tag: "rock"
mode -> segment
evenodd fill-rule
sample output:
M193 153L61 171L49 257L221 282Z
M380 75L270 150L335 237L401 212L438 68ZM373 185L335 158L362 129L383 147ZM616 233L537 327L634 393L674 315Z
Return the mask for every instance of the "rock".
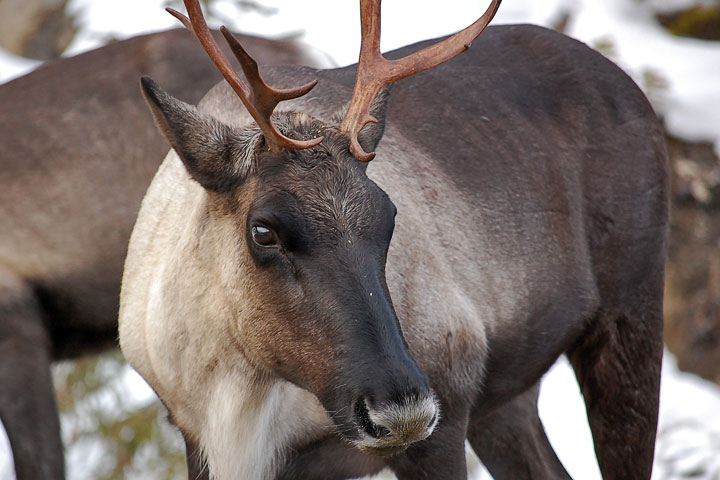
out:
M668 265L666 270L665 321L665 341L669 349L676 355L679 367L720 384L720 166L720 162L713 154L712 146L708 144L691 144L670 138L668 143L673 181Z

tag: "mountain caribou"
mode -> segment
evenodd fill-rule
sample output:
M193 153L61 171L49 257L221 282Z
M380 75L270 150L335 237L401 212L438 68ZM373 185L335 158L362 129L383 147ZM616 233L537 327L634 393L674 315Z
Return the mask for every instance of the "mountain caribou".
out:
M133 37L71 58L45 64L34 72L0 86L0 314L0 416L10 441L18 480L63 479L64 461L49 366L54 361L117 347L117 316L122 268L131 231L144 194L167 148L164 139L156 132L136 83L143 73L160 77L169 90L195 103L222 77L184 29ZM318 62L295 43L243 36L243 42L270 64Z
M496 479L569 478L548 442L536 412L537 384L559 355L567 353L583 391L600 468L605 479L650 479L656 428L662 340L663 275L668 221L666 157L662 132L645 96L623 72L591 49L558 33L529 25L490 27L469 52L452 61L489 23L501 1L493 0L486 13L470 27L438 43L422 43L382 56L379 51L380 0L361 0L362 43L359 66L320 71L301 67L266 68L261 79L255 62L227 31L223 31L246 75L243 81L209 36L197 1L185 0L189 18L171 11L194 32L227 81L212 88L196 108L172 97L147 77L140 83L157 125L172 147L146 194L130 242L121 292L120 341L125 356L158 393L185 438L191 475L223 479L339 479L364 476L388 467L401 479L465 479L464 445L466 438ZM396 85L390 96L389 83L437 66Z

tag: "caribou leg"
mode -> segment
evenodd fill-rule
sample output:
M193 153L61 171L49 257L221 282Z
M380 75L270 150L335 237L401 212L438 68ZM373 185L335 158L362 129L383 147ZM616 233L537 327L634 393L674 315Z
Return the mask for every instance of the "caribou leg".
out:
M442 480L467 480L467 468L465 456L465 441L468 424L469 408L461 408L447 409L448 402L441 402L441 417L435 430L427 439L411 445L405 452L389 459L388 464L399 480L431 479Z
M516 479L567 479L571 478L557 457L548 440L537 410L537 403L539 392L539 383L535 386L489 414L478 411L472 411L468 432L468 439L472 447L495 480Z
M334 433L325 438L313 443L301 449L292 456L284 468L278 475L275 480L344 480L350 478L356 478L365 477L379 472L387 465L383 458L364 453L351 446Z
M621 312L601 312L584 339L568 353L584 397L599 466L605 480L633 478L639 480L647 480L651 477L657 422L662 351L662 301L655 300Z
M209 480L209 471L197 443L193 440L181 430L186 448L186 461L188 472L188 480Z
M39 306L31 291L13 278L0 274L0 417L7 432L13 454L17 480L32 479L64 479L64 460L56 405L50 369L51 359L51 343L43 322Z

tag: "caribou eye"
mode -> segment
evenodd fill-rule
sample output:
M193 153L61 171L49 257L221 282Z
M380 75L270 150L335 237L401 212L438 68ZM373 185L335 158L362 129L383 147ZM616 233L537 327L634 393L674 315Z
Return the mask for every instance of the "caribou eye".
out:
M252 238L255 243L260 246L265 247L269 247L277 245L277 240L275 235L272 230L264 226L260 225L254 225L251 230L252 234Z

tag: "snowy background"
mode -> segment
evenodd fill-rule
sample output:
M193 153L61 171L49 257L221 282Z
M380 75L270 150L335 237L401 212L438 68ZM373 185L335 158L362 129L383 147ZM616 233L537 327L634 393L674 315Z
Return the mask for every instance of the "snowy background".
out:
M504 0L494 23L534 23L554 27L562 23L566 33L598 49L621 66L644 88L670 133L685 140L712 142L716 153L720 156L720 43L672 36L655 21L655 13L683 8L699 2L690 0ZM679 372L671 355L666 354L663 372L660 421L654 480L690 478L698 480L720 480L720 388L691 375ZM296 36L305 43L327 54L327 65L345 65L356 61L359 44L358 6L356 1L319 0L300 2L296 0L268 0L261 2L274 10L272 15L238 11L229 3L218 2L218 11L232 30L270 37ZM544 379L540 402L541 415L551 441L567 469L575 479L600 479L595 459L582 401L570 367L562 358ZM178 26L177 22L163 11L163 0L127 0L121 3L84 0L73 0L68 7L76 16L80 31L64 55L72 55L98 46L110 35L120 38ZM383 6L382 50L389 50L421 40L446 34L462 28L484 11L488 2L475 0L446 0L439 9L436 1L414 0L410 10L406 1L386 0ZM120 366L121 374L114 369L106 374L111 380L107 387L78 407L113 409L122 401L124 409L141 408L155 402L152 392L128 366ZM71 479L89 479L96 463L103 461L102 447L95 442L75 442L67 449L68 475ZM39 63L14 57L0 50L0 83L25 73ZM6 438L0 434L0 479L12 478L12 464ZM79 414L72 419L63 418L64 439L68 444L77 425ZM143 478L141 465L128 469L127 478ZM474 469L473 478L490 478L483 470ZM57 377L66 373L69 365L61 365L56 371Z

